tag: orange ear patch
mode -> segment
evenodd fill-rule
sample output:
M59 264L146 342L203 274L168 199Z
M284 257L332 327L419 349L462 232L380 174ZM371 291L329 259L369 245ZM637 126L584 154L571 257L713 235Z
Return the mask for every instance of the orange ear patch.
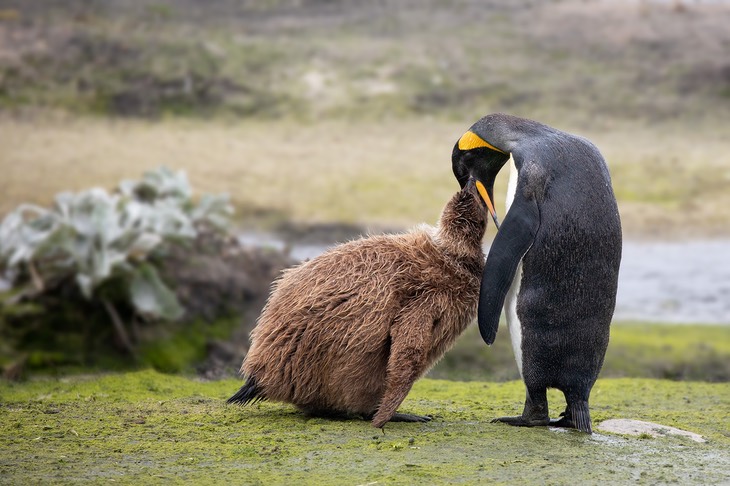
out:
M490 144L474 133L468 130L459 140L458 145L459 150L470 150L476 148L485 147L498 152L503 153L507 153Z

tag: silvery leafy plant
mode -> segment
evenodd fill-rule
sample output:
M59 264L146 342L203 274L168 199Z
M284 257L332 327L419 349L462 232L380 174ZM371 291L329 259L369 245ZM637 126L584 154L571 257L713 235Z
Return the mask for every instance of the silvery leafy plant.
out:
M177 320L184 312L174 293L161 279L149 258L154 252L163 250L165 245L196 239L202 227L223 231L228 229L233 209L227 195L204 195L196 205L193 201L191 188L184 172L162 167L146 173L139 181L124 180L112 194L98 187L77 193L65 192L56 195L53 207L49 209L24 203L6 216L0 225L0 272L19 291L18 298L31 298L64 281L72 279L86 299L100 299L111 317L119 337L127 347L131 347L124 325L116 311L114 304L97 292L104 283L116 278L124 283L126 294L137 314L147 319Z

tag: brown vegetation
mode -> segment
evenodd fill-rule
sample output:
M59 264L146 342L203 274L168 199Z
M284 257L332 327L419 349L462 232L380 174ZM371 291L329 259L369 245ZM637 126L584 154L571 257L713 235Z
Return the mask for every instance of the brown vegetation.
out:
M244 117L299 117L342 116L361 119L383 116L444 116L474 119L488 112L505 111L555 124L568 123L610 128L614 120L641 120L646 123L728 121L728 57L730 10L726 2L695 2L678 9L663 1L550 1L477 2L472 0L387 2L260 0L205 3L186 1L162 4L154 0L103 2L76 0L52 5L42 0L28 0L12 4L12 15L0 15L0 106L15 108L31 106L61 107L73 111L152 117L168 114L198 115L222 112Z

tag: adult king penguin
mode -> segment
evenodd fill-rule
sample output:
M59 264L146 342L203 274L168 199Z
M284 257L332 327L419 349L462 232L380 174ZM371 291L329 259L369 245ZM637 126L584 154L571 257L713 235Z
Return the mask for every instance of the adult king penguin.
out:
M622 243L620 220L607 166L597 148L587 140L533 121L503 114L491 114L477 121L456 143L452 156L453 171L462 188L472 175L478 180L498 230L488 255L482 278L478 310L478 324L482 338L490 346L495 340L501 312L504 307L517 364L527 390L522 416L497 418L493 420L519 426L548 425L573 428L590 433L589 394L601 368L609 339L610 322L614 311ZM508 188L506 215L500 228L493 204L494 177L511 157L513 161ZM548 414L546 388L557 388L564 393L567 406L559 419L551 421Z

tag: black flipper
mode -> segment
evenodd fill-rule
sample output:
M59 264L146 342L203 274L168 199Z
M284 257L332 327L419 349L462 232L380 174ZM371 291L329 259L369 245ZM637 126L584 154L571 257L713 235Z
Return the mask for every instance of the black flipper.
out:
M258 386L255 379L253 376L249 376L245 384L241 387L239 391L227 400L227 403L237 403L245 405L251 402L255 403L258 401L267 399L266 398Z
M493 242L484 267L480 291L478 311L478 321L480 333L484 341L489 345L494 342L498 328L500 316L505 299L513 280L517 268L522 258L532 245L540 223L538 206L534 199L527 199L522 195L518 183L518 188L511 206Z

